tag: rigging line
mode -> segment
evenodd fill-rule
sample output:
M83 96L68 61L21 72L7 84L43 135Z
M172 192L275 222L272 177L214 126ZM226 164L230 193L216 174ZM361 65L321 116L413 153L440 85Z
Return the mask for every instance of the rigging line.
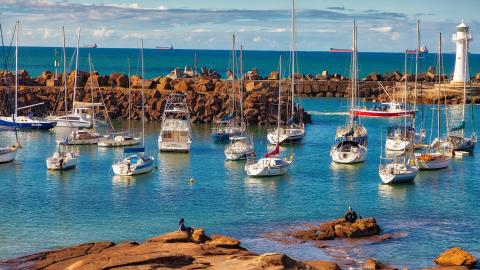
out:
M116 130L113 125L106 108L104 98L100 87L98 81L98 77L97 80L97 85L95 86L93 86L93 77L90 81L92 87L93 87L98 90L98 91L100 95L101 99L104 109L104 113L106 116L111 129L112 129L113 132L116 132ZM90 64L92 72L92 73L95 71L95 67L93 62L92 60ZM94 107L93 109L93 113L95 113L94 111ZM90 78L91 76L92 74L90 74ZM93 95L92 93L92 97L93 99ZM143 81L143 78L142 79Z

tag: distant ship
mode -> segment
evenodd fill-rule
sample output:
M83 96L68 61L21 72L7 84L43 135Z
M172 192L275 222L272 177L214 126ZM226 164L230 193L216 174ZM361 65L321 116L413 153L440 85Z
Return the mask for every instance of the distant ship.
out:
M173 45L169 45L171 46L156 46L156 49L165 50L172 50L174 49Z
M429 53L429 52L428 48L424 45L425 46L420 47L420 49L418 53L421 54L425 54ZM408 50L407 48L406 53L409 54L416 54L417 52L417 50Z
M346 53L350 53L353 51L350 49L342 49L330 48L330 52L335 52Z
M92 44L88 45L85 45L82 47L87 48L97 48L97 44L95 42L92 46Z

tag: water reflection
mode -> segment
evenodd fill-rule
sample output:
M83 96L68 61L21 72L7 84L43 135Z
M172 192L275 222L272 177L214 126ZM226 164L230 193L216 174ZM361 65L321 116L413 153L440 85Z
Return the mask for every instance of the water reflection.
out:
M119 187L123 187L127 188L128 187L135 186L136 182L136 178L131 176L126 176L114 175L112 178L112 184L115 186Z
M410 182L404 183L398 183L394 185L380 184L378 188L378 193L380 197L388 198L397 200L401 199L402 201L405 200L408 193L415 185L414 181Z

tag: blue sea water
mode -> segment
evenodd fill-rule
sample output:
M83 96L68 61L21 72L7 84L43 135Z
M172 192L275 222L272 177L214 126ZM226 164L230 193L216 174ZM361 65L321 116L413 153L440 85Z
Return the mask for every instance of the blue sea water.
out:
M217 71L224 77L227 69L231 66L229 50L169 50L145 49L144 53L145 59L145 78L151 78L167 74L176 67L182 68L187 65L193 66L195 51L197 54L197 66L211 68ZM132 73L139 73L139 49L81 48L79 56L79 65L81 70L88 70L88 55L90 54L96 70L102 74L110 74L114 72L128 73L128 59L130 59ZM298 72L305 74L310 73L317 74L327 69L331 74L338 73L348 76L349 72L350 53L314 52L298 52ZM43 47L20 47L19 52L19 69L26 69L33 76L37 76L43 71L47 70L54 71L55 50L61 55L61 48ZM359 73L362 78L372 72L383 73L387 71L392 72L396 70L403 72L404 68L404 53L383 53L359 52ZM272 51L244 51L244 61L245 71L256 67L261 75L266 76L273 70L278 70L278 60L280 55L287 59L290 52ZM423 56L420 60L420 71L425 72L429 66L435 66L437 56L434 52ZM472 76L480 71L480 54L470 54L470 71ZM444 54L445 73L453 74L455 54ZM74 48L67 48L67 64L70 70L74 65L73 57ZM413 55L409 55L408 68L410 73L414 73L414 66ZM6 53L9 57L9 63L13 63L13 49L6 48ZM0 55L3 60L3 52L0 51Z
M378 175L381 138L387 126L399 120L367 119L363 121L369 132L369 145L367 162L352 166L341 166L332 163L328 153L334 140L335 128L345 123L346 99L303 99L302 104L313 116L313 123L306 128L307 136L303 144L281 148L282 154L296 157L289 175L264 179L248 178L243 170L244 162L225 162L223 153L224 145L211 143L209 125L195 125L191 154L173 154L157 153L159 122L147 124L146 145L157 160L158 168L151 173L133 178L114 177L110 169L111 163L122 155L120 149L101 149L94 146L82 146L78 168L67 172L47 172L44 159L56 150L55 139L62 136L62 132L20 132L19 136L23 146L14 162L0 165L0 259L83 242L106 240L140 240L169 231L176 230L178 219L184 216L188 225L204 227L208 233L224 233L239 238L245 247L258 252L283 251L297 259L332 259L339 255L357 260L372 257L399 267L419 268L433 265L432 260L442 251L453 246L460 246L480 256L479 237L480 179L479 154L453 160L450 169L419 173L414 183L394 186L382 185ZM315 223L341 216L349 204L364 217L375 216L385 233L396 233L402 236L381 243L339 248L333 251L316 248L309 244L287 244L274 241L264 233L283 231L295 225L299 230L306 223ZM250 127L249 132L254 139L256 149L259 154L267 152L266 127ZM10 131L2 131L0 135L0 144L12 142L15 135ZM430 128L431 110L427 109L426 127ZM459 111L460 106L450 106L451 111ZM115 122L116 127L121 127L125 122ZM476 118L480 117L477 107Z

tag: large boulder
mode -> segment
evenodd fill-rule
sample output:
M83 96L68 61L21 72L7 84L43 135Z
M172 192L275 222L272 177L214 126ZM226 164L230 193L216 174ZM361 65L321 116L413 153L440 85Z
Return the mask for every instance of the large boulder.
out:
M226 248L237 248L239 247L241 243L237 240L233 238L227 236L221 235L211 235L211 241L207 242L208 246L215 248L217 247Z
M358 219L355 223L349 223L343 218L323 223L306 230L301 230L291 233L290 232L290 236L299 239L303 241L316 240L331 240L335 238L356 238L377 235L380 233L380 228L375 219L373 218Z
M455 247L445 251L436 258L435 258L434 262L439 265L448 266L462 266L473 267L477 262L477 258L473 255L459 247Z
M337 263L329 261L306 261L305 263L306 265L314 267L314 269L319 270L341 270L341 269Z
M170 243L185 242L189 242L190 240L190 236L187 232L183 231L174 231L176 232L172 232L168 233L155 237L147 239L146 242L153 242Z
M379 269L388 270L393 270L396 268L392 268L376 260L370 258L366 260L367 261L363 264L363 268L361 269L368 270L381 270Z
M115 87L128 88L129 81L129 77L125 74L117 73L111 73L109 77L108 85L112 87Z

